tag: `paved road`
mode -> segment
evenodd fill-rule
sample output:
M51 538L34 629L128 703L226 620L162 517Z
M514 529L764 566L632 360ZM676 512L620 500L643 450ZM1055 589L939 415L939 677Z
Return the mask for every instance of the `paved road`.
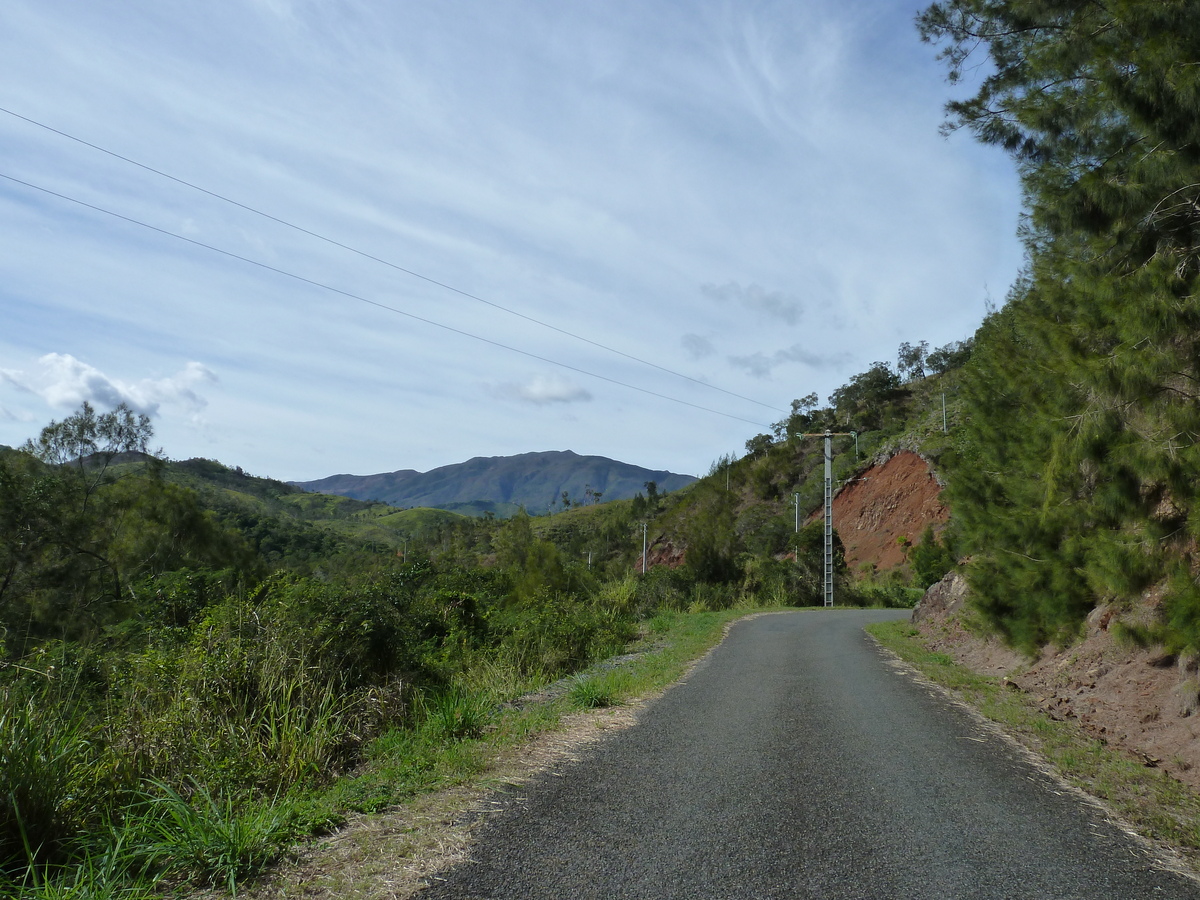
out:
M1197 883L1155 867L1135 841L1030 766L1012 749L951 704L890 668L862 631L864 623L894 616L880 611L810 611L760 617L737 624L725 642L683 682L645 711L638 725L604 740L582 760L517 790L507 808L483 827L471 861L445 874L419 898L519 898L525 900L752 898L989 898L1200 898Z

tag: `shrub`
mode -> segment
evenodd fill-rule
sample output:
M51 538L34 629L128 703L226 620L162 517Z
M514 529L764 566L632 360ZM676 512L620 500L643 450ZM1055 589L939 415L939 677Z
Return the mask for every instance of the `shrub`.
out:
M955 559L949 544L949 535L942 542L937 538L931 525L926 527L919 542L909 549L907 557L913 571L914 580L919 587L927 589L942 579L955 566Z

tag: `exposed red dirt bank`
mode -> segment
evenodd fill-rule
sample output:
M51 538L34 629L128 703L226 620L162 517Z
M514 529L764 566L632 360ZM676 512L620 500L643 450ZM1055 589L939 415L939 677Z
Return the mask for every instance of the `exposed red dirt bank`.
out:
M923 459L913 451L901 451L884 463L872 467L844 486L834 497L834 524L843 543L849 568L854 570L863 565L873 564L879 572L904 564L905 552L900 539L915 543L929 524L938 529L949 519L949 511L940 500L941 487ZM662 533L650 537L647 567L664 566L673 568L683 565L686 550ZM807 521L821 520L822 512L819 508ZM640 554L633 566L639 572L642 564Z
M882 464L872 467L842 488L834 497L833 508L834 526L843 543L848 566L852 572L865 564L873 564L880 572L903 564L906 555L900 540L916 543L928 524L938 528L949 519L949 511L940 500L941 488L924 459L912 451L901 451ZM822 512L818 510L808 521L820 520Z
M1124 620L1145 624L1152 618L1159 598L1153 589L1133 611L1123 612L1101 605L1088 617L1082 640L1066 648L1045 647L1035 660L1027 659L1007 647L964 626L968 588L962 576L954 572L927 592L913 616L929 645L981 674L1004 676L1010 687L1027 693L1052 718L1075 720L1085 731L1198 789L1200 784L1200 658L1168 656L1159 649L1143 649L1120 644L1109 630L1113 622Z
M685 556L685 551L664 535L660 534L652 542L647 555L647 567L664 566L671 568L677 568L683 565ZM641 555L635 562L636 571L641 571Z

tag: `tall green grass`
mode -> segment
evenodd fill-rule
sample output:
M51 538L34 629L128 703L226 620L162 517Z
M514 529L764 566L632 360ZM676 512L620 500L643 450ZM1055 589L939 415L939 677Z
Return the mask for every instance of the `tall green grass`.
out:
M10 872L24 864L58 863L75 837L95 817L104 804L103 752L96 742L95 730L86 722L78 705L57 699L49 689L31 691L18 684L0 689L0 870Z
M365 587L332 587L316 581L274 580L254 592L209 598L189 622L144 629L130 621L113 633L110 643L64 650L53 671L0 667L0 895L39 900L55 897L138 897L194 885L233 891L276 858L289 840L335 827L349 811L378 811L434 787L473 777L487 761L488 747L517 742L553 723L563 708L611 705L678 670L680 656L651 654L632 668L581 677L570 698L550 707L517 708L510 701L619 652L644 633L651 647L703 620L703 641L735 612L686 616L671 609L731 605L739 597L734 587L699 587L678 575L621 579L590 595L558 594L540 587L521 599L487 593L506 583L495 576L457 573L443 582L413 565ZM648 612L665 609L653 622L638 624ZM679 653L699 652L682 637Z
M186 797L168 784L155 783L136 820L139 837L137 852L147 869L158 877L181 877L195 883L224 888L235 896L238 884L276 859L289 832L287 812L269 803L236 803L232 797L217 798L205 785L193 784L192 796Z
M457 741L480 736L494 716L496 705L486 694L470 691L456 685L446 690L431 694L422 701L423 725L435 739L446 741Z

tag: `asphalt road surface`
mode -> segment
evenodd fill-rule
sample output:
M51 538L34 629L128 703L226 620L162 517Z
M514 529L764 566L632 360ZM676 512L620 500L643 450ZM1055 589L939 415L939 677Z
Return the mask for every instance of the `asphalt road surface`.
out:
M450 870L418 897L582 900L586 898L746 898L938 898L1114 898L1200 898L1200 884L1158 867L1142 846L1089 805L1028 764L1021 754L953 704L891 667L862 630L863 624L897 615L883 611L817 610L759 617L736 624L726 641L683 682L645 710L638 724L595 745L583 759L514 790L503 810L482 827L470 861Z

